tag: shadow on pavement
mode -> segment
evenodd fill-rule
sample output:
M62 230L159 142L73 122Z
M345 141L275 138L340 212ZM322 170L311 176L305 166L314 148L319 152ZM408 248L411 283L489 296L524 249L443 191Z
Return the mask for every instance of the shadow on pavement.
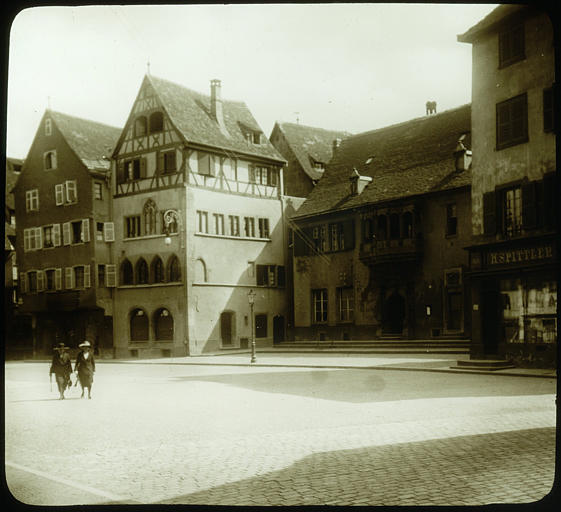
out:
M237 505L273 506L278 505L478 505L489 503L530 503L541 499L552 490L555 468L555 427L441 439L318 453L305 457L287 468L165 500L159 504Z
M422 398L435 398L489 396L511 396L555 393L555 382L525 382L518 386L506 385L506 381L499 382L492 376L478 375L474 386L473 375L455 375L444 373L430 373L416 374L413 380L410 372L375 372L368 370L317 370L293 372L246 373L173 377L173 380L211 382L271 393L277 393L356 403L402 400Z

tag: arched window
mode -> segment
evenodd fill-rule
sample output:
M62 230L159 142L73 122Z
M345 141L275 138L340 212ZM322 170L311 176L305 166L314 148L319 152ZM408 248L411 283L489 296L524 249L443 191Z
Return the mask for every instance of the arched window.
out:
M130 341L145 341L149 339L149 322L148 318L146 314L142 309L138 308L133 310L130 315Z
M403 214L403 237L406 238L412 238L413 234L413 219L412 214L409 210Z
M395 213L394 213L390 215L390 239L396 239L400 238L400 236L399 215Z
M147 120L146 116L140 116L135 120L134 129L134 133L135 137L143 136L146 135L147 131Z
M155 203L152 199L148 199L144 205L143 210L144 232L145 235L149 235L156 234L156 224L157 208Z
M144 258L140 258L136 264L136 284L148 284L148 266Z
M155 337L156 340L174 340L174 324L173 317L168 309L163 308L156 311L154 315Z
M169 260L167 270L168 282L176 282L181 280L181 276L179 260L177 256L173 255Z
M387 236L387 220L386 215L379 215L377 218L377 229L376 236L378 240L386 240Z
M158 112L153 112L150 116L150 133L152 133L159 132L163 130L163 116L162 112L156 111Z
M155 256L152 261L151 266L152 283L160 283L165 281L165 275L164 266L162 260L159 256Z
M121 284L128 285L133 284L133 269L132 264L127 258L121 263L120 270L120 280Z
M200 258L196 260L195 265L195 282L207 282L207 271L205 262Z

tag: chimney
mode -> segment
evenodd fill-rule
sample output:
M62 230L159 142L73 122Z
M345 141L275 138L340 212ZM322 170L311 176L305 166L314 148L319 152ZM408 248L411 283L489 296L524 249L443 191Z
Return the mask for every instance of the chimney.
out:
M210 81L211 87L211 104L210 102L211 115L218 124L223 134L229 136L224 122L223 107L221 95L221 81L218 79L214 79Z
M341 139L339 138L337 138L333 140L332 145L332 154L335 155L336 151L339 147L341 143Z
M471 165L472 157L472 151L469 150L464 146L463 141L466 135L465 134L461 136L453 153L455 161L455 167L457 172L467 171Z
M367 185L372 181L372 177L366 176L361 176L358 172L354 167L349 178L351 182L351 195L360 195Z

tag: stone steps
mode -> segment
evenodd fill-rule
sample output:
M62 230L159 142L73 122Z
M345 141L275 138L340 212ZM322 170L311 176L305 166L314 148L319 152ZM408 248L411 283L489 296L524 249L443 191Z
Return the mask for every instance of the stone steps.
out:
M457 361L457 365L449 368L458 369L479 371L483 370L490 371L501 370L515 368L515 366L511 361L507 360L495 360L489 359L483 360L472 359L468 360L461 360Z

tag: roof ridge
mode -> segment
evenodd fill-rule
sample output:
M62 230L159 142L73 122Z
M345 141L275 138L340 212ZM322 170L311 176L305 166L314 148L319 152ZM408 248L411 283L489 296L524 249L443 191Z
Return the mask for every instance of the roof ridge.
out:
M359 133L352 135L352 138L356 139L360 137L370 135L377 132L411 123L419 123L424 121L428 121L439 117L445 114L449 114L459 110L467 107L471 107L471 103L466 103L466 104L451 108L437 113L433 115L429 115L421 116L397 123L385 126L371 130Z
M328 128L319 127L308 125L303 125L299 123L285 122L278 122L278 123L281 128L286 125L305 129L309 129L328 132L335 133L346 133L352 136L352 132L348 132L347 130L327 129Z
M67 118L85 122L118 130L122 130L122 127L119 127L102 122L93 120L62 112L50 109L45 110L52 115L61 116Z

